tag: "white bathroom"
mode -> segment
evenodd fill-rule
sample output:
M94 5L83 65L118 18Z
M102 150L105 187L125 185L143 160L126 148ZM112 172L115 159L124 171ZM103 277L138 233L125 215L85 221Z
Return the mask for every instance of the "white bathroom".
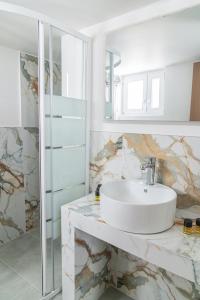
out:
M200 37L200 0L18 0L0 1L0 300L200 300Z

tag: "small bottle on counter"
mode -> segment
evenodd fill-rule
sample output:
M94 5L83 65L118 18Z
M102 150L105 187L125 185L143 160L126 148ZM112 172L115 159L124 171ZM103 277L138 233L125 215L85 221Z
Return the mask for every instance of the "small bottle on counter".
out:
M200 218L197 218L196 220L195 233L200 234Z
M95 192L95 199L96 201L100 201L100 188L102 185L103 184L98 184Z
M184 219L184 222L183 233L188 234L192 234L193 232L193 224L192 219Z

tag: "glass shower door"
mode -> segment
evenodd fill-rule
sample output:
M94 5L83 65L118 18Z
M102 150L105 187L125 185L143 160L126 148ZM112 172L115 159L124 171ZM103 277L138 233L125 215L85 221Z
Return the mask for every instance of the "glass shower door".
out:
M86 86L87 80L87 64L88 42L81 38L62 31L52 26L40 24L40 30L41 37L44 47L40 51L44 56L40 58L42 70L40 76L44 77L39 81L42 85L40 93L42 103L40 107L42 112L41 121L41 179L42 204L42 232L43 268L43 296L56 293L61 287L61 216L60 209L62 205L72 201L88 193L88 172L89 168L88 161L88 144L89 128L87 120L88 106Z

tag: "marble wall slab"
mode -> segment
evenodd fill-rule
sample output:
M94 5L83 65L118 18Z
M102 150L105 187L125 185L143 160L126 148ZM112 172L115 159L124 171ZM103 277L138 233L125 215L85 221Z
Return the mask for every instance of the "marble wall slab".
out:
M22 127L38 127L38 68L38 58L34 56L30 55L26 53L21 53L20 57L21 77L21 91L22 113ZM55 63L54 62L53 69L53 95L61 95L61 66ZM50 78L50 72L49 63L46 59L45 64L45 94L49 94Z
M146 156L155 156L157 159L157 181L175 189L178 195L177 208L177 217L199 217L200 213L200 138L196 137L168 136L124 133L92 132L91 137L91 143L90 180L91 191L95 189L98 183L104 183L108 181L119 179L125 179L142 178L143 174L141 173L140 166Z
M5 243L38 226L39 222L39 212L40 208L39 193L39 149L38 126L38 58L25 53L21 53L20 58L20 69L22 112L22 128L0 128L0 217L0 244ZM58 64L54 63L53 68L53 93L56 95L61 95L61 68ZM50 77L49 62L45 60L45 93L49 94L49 85Z
M34 127L38 126L38 58L25 53L21 53L20 56L20 67L21 73L20 71L21 91L21 100L22 114L21 112L23 126Z
M25 194L24 185L23 162L22 154L23 148L22 133L20 129L14 128L0 128L0 245L5 243L19 236L24 233L26 229L25 220Z
M37 227L39 223L39 190L38 183L39 177L38 154L38 130L34 128L0 128L0 245L16 238L33 228Z
M26 231L35 228L39 225L40 217L40 213L39 178L39 133L38 128L32 128L24 128L23 133L23 166L24 174L25 196L25 203L26 209L25 207L26 223Z

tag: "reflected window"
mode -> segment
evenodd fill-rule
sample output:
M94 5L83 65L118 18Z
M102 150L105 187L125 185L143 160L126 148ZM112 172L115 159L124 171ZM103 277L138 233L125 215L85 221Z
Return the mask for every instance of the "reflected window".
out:
M151 108L156 109L158 109L160 104L160 78L153 78L151 84Z
M163 93L164 70L158 71L153 71L142 73L122 76L123 95L122 104L122 114L125 116L140 116L163 115L164 104Z
M137 81L133 81L128 83L128 94L127 105L129 110L142 110L143 104L144 94L143 96L144 90L144 84L143 80L139 80Z

